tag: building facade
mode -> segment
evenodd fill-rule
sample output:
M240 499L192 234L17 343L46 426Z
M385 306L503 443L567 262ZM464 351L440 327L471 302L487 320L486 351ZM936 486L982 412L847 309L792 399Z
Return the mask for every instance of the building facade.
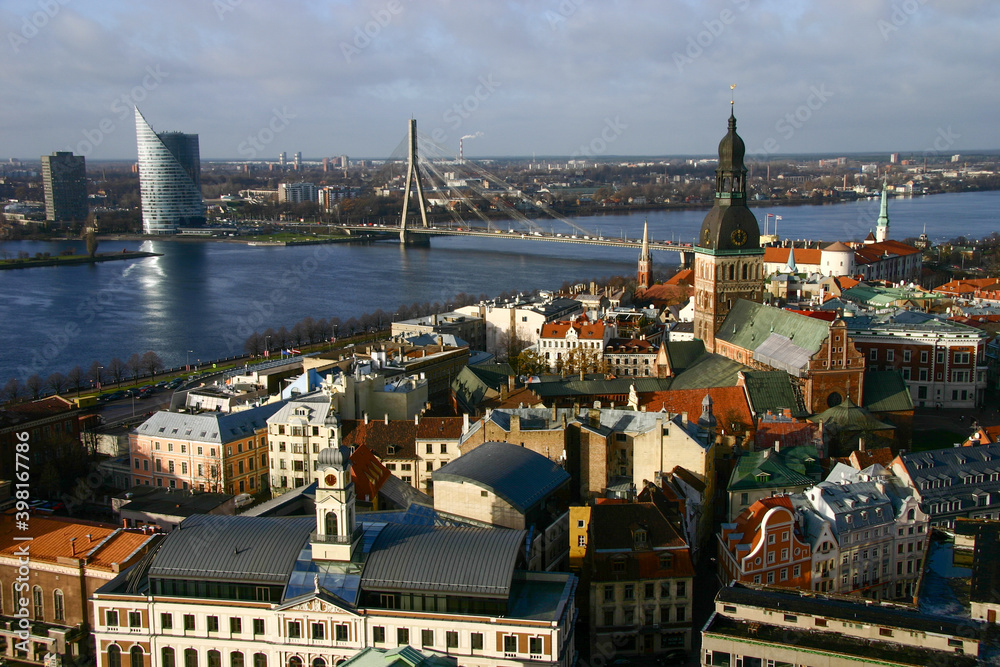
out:
M46 221L57 222L85 221L89 213L87 191L85 156L74 156L71 152L55 152L51 155L42 156L41 160L46 216Z
M136 106L135 113L143 222L143 233L148 234L175 234L179 227L200 225L204 223L205 213L202 197L200 175L200 156L198 135L172 132L157 134L147 122Z

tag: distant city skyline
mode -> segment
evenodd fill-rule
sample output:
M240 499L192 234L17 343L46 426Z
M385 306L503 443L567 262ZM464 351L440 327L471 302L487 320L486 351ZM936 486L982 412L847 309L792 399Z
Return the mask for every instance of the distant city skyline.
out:
M485 4L388 0L328 2L293 0L278 6L259 0L180 1L161 6L112 0L89 4L9 0L0 9L5 64L0 79L9 92L0 123L0 158L33 159L67 149L91 161L136 159L134 103L163 131L175 129L200 135L202 159L275 160L281 152L317 159L327 156L390 157L405 142L407 119L416 117L419 130L455 156L463 135L465 156L613 156L713 155L732 98L750 162L776 155L896 152L923 157L1000 148L992 112L1000 106L994 63L1000 61L1000 4L970 2L930 3L925 0L816 2L734 0L606 3L589 0L527 0Z

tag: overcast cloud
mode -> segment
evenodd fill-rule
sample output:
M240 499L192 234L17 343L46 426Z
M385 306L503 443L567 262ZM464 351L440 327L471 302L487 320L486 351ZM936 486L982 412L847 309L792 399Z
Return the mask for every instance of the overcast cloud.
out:
M178 130L200 134L202 158L274 159L279 152L302 152L307 159L327 156L386 157L405 138L407 118L456 154L460 136L483 133L465 143L466 156L557 155L592 152L620 155L711 154L724 132L733 82L740 131L752 153L901 151L997 149L1000 3L989 0L690 0L343 0L339 2L296 0L5 0L0 7L1 53L0 156L32 159L55 150L73 149L92 159L135 159L134 101L156 131Z

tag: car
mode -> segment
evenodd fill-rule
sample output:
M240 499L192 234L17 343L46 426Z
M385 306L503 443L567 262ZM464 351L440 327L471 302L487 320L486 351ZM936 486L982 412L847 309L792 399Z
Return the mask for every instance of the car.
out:
M682 649L672 649L656 657L657 664L666 667L676 665L686 665L689 659L687 652Z
M253 501L253 495L246 493L242 493L237 495L234 502L236 508L241 508L252 503Z
M119 390L107 395L107 401L119 400L126 397L126 392L122 391L123 390Z

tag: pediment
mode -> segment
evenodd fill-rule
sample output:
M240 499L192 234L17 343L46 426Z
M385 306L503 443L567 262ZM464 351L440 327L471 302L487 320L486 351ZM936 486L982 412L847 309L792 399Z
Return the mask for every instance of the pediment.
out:
M288 612L309 612L335 615L340 614L354 616L358 616L354 611L338 604L333 600L333 596L329 595L324 592L311 594L309 598L304 598L288 603L279 609Z

